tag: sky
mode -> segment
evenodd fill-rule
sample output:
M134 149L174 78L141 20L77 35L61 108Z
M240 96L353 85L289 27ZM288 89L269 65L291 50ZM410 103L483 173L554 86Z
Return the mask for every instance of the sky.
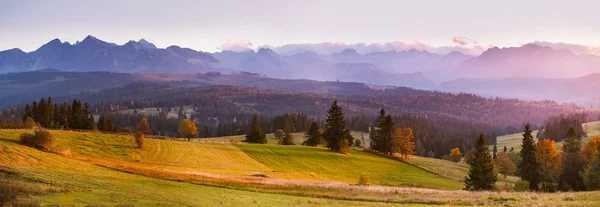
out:
M385 0L356 1L350 0L228 0L209 1L201 0L190 1L176 0L163 1L147 0L143 1L123 0L84 1L78 0L0 0L0 50L19 48L25 51L32 51L55 38L73 43L90 35L106 41L123 44L130 40L145 39L160 47L175 45L211 52L238 47L272 47L290 44L310 44L325 43L350 45L359 43L370 44L401 43L426 45L430 47L458 47L480 51L490 46L509 47L537 41L552 43L568 43L589 46L600 46L600 1L569 1L507 0L503 1L459 0L421 0L417 1Z

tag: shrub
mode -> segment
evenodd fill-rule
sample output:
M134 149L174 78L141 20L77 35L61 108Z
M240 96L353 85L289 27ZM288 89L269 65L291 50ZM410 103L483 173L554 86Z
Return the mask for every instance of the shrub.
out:
M236 138L230 138L230 142L233 144L238 144L239 142L240 141Z
M529 182L521 180L517 182L516 182L513 189L514 189L515 192L524 192L529 191Z
M369 177L365 175L361 175L359 178L358 184L361 185L368 185L369 181Z
M136 134L134 135L136 143L139 149L144 149L145 143L144 138L144 134L141 132L136 132Z
M49 149L54 140L51 134L46 130L40 129L34 130L34 134L26 133L21 134L20 137L21 143L28 146L33 147L40 149L47 150Z
M453 148L450 152L450 159L452 162L456 162L456 163L461 161L462 159L462 155L459 148Z
M18 194L18 190L14 187L10 185L6 184L0 183L0 206L12 206L13 202L15 202L16 199Z

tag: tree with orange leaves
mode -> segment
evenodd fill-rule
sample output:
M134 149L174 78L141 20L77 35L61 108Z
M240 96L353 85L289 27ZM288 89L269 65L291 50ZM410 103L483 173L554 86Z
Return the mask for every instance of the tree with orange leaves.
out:
M408 156L414 154L415 144L415 142L413 142L414 137L413 132L411 128L401 128L395 130L394 137L394 144L398 144L396 145L398 146L393 148L397 149L400 154L402 159L408 159Z
M600 146L600 136L596 136L598 137L594 137L593 139L586 143L586 144L583 148L582 152L585 160L586 160L586 163L590 162L593 158L594 154L598 151L596 149L599 144Z
M557 177L560 165L560 154L555 145L556 143L555 141L548 139L538 140L536 148L537 152L537 162L540 168L540 181L542 185L542 190L548 192L552 192L556 190L556 177Z

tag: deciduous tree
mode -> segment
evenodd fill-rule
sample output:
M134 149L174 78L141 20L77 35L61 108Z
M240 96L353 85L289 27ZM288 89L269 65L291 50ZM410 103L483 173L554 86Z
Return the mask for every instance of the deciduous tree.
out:
M599 190L600 188L600 145L596 145L596 152L594 153L590 162L584 173L584 182L588 190Z
M140 132L136 132L134 136L136 143L139 149L144 149L145 147L144 134Z
M504 152L499 152L495 160L496 165L498 169L498 172L501 174L505 177L514 175L515 171L516 171L516 167L508 155Z
M178 125L178 131L180 135L180 136L184 137L188 139L188 141L191 141L191 137L192 138L198 135L198 130L195 124L195 123L188 119L184 119L180 121Z
M548 192L552 192L556 190L556 178L559 173L560 161L560 155L555 145L555 141L548 139L538 140L536 149L537 151L536 157L540 168L540 179L542 190Z
M462 157L462 155L459 148L454 148L450 151L450 155L449 156L451 161L457 163L461 161Z
M147 118L143 117L139 122L137 126L136 127L136 132L140 132L146 135L151 134L151 129L147 121Z
M398 147L393 148L397 148L397 152L400 154L402 159L408 159L408 156L414 154L415 144L413 141L414 137L413 132L411 128L403 128L399 129L396 129L394 136L396 141L393 141L392 145L398 145Z

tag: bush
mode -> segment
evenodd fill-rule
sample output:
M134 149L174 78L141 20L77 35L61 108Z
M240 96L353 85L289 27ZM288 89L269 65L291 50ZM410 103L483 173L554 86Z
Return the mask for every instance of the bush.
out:
M34 130L34 134L26 133L21 134L20 137L21 143L28 146L44 150L48 150L53 142L54 140L51 134L46 130L40 129Z
M16 199L18 194L18 190L14 187L10 185L6 184L0 183L0 206L12 206L13 202L15 202Z
M236 138L230 138L230 142L233 144L238 144L239 142L240 141Z
M369 177L365 175L361 175L358 182L359 185L368 185L369 181Z
M517 182L516 182L514 186L514 191L517 192L524 192L529 191L529 182L521 180Z
M145 146L144 135L142 132L136 132L136 134L134 135L136 143L139 149L144 149Z

